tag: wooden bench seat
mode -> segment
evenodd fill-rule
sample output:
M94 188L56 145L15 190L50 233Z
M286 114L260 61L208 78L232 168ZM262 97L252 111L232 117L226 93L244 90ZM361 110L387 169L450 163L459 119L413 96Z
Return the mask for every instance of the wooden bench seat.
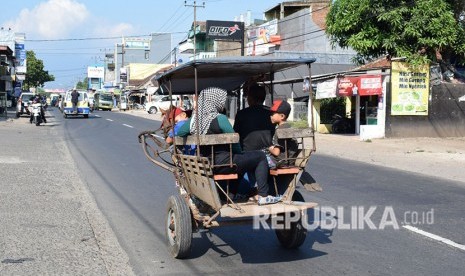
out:
M270 175L274 176L288 174L295 174L299 173L300 169L299 167L287 167L283 168L271 169L269 173L270 173Z
M234 180L238 179L238 175L236 174L215 174L213 177L213 178L215 181L224 180Z

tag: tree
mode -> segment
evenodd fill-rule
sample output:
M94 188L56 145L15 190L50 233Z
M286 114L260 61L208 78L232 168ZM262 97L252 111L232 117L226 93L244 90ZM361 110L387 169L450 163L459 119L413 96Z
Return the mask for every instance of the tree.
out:
M432 61L443 61L457 63L465 63L465 25L463 19L465 4L463 0L334 0L330 5L330 10L326 18L326 31L333 45L338 45L342 47L350 47L357 52L357 63L363 63L382 56L389 55L393 57L404 57L413 65L425 64Z
M76 89L82 89L87 90L88 88L88 79L86 76L83 81L78 81L78 83L76 85Z
M24 83L26 91L27 90L32 87L43 87L44 83L55 80L54 76L49 74L47 70L46 72L44 69L43 61L36 58L34 51L26 51L27 67L27 72L26 77Z

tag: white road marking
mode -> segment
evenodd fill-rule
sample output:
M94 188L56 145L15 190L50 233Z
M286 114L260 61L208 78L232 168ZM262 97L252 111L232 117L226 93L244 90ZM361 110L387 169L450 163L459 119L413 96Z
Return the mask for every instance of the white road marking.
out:
M102 116L96 115L95 116L95 117L99 117L100 118Z
M106 119L107 121L111 121L112 122L114 120L110 119Z
M125 124L122 125L128 127L130 128L133 128L133 126Z
M411 231L422 235L432 239L449 245L462 250L465 250L465 245L460 244L453 241L434 234L427 232L412 226L408 225L401 226Z

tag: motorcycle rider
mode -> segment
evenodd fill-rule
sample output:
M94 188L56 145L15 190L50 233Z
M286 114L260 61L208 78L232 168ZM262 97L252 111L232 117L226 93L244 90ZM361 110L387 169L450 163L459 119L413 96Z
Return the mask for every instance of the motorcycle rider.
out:
M40 109L41 115L41 117L44 123L47 123L47 121L45 117L45 114L44 109L42 104L41 106L41 111ZM42 103L41 97L38 95L36 95L32 101L32 104L38 103ZM34 115L32 111L30 114L30 121L31 125L33 121L33 117Z

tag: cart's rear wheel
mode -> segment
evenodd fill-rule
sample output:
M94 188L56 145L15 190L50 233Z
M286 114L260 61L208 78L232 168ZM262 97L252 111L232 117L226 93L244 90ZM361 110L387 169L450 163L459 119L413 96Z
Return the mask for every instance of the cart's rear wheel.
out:
M291 249L292 248L297 248L301 246L304 242L306 238L307 233L307 229L303 226L302 221L302 217L300 217L298 221L292 222L288 225L291 226L287 229L279 229L275 230L277 238L283 247ZM303 202L305 201L303 197L299 191L295 191L292 198L292 201L296 201ZM283 221L285 226L286 224L284 220L287 217L282 214L280 215L285 217L277 221ZM300 215L300 214L293 213L291 216ZM291 214L287 214L288 217Z
M185 201L181 195L177 195L175 196L170 196L167 206L166 231L168 242L168 247L171 254L176 258L180 259L185 258L189 256L191 250L192 234L192 223L190 209Z

